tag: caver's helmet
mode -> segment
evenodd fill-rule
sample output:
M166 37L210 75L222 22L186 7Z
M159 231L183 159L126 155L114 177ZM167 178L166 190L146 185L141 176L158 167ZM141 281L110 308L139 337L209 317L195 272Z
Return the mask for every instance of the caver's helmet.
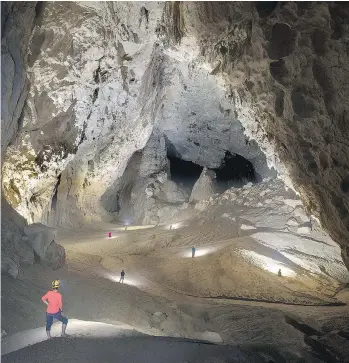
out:
M54 289L58 289L60 285L60 281L59 280L56 280L52 281L52 288Z

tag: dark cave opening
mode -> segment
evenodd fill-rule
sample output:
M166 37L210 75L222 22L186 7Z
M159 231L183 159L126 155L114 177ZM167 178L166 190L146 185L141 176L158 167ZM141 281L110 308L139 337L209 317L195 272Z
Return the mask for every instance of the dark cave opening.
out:
M226 150L225 156L219 168L213 170L216 172L216 186L217 192L221 193L229 188L234 187L239 188L250 182L254 183L258 182L258 174L256 173L252 163L241 155L237 154L233 154ZM170 163L171 180L180 186L192 189L195 183L200 176L203 169L203 167L192 162L181 159L172 155L167 155Z
M246 184L250 182L255 183L258 181L258 176L254 169L253 164L248 160L242 156L238 154L233 154L226 150L225 156L220 167L214 170L216 173L216 180L219 193L222 192L231 187L241 187Z
M259 1L255 3L256 8L258 13L261 18L265 18L271 15L275 9L277 7L278 3L277 1Z
M181 159L171 155L167 155L168 159L170 162L170 166L171 180L175 182L176 184L181 185L186 188L192 188L200 176L203 169L203 167L192 162Z

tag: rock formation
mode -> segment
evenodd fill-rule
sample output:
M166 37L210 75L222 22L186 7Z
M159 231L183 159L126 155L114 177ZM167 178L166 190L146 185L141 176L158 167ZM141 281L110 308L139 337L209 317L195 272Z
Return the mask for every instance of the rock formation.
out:
M314 214L342 249L343 257L349 267L349 240L348 93L348 29L346 25L349 9L347 3L241 2L188 2L162 3L78 2L74 3L42 2L35 7L33 3L7 3L2 21L3 34L2 91L3 146L6 154L3 170L3 186L7 200L30 223L36 222L74 227L96 220L111 221L131 215L134 220L144 221L156 212L176 209L175 202L184 200L184 190L177 193L175 185L162 180L170 180L167 154L212 169L219 168L226 152L240 155L251 162L260 180L278 174L287 184L299 192L307 208L307 214Z
M198 201L207 199L213 195L215 190L214 185L215 174L214 171L204 168L199 178L195 184L192 191L189 201L190 202L196 202Z

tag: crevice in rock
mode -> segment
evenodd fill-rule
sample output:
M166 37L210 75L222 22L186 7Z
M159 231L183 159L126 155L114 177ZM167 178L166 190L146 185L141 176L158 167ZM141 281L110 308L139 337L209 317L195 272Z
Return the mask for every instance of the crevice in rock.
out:
M139 25L141 25L141 24L144 19L147 25L149 22L149 10L148 10L143 6L142 5L140 12L140 16L141 16L139 21Z
M97 68L94 72L93 79L94 77L94 81L95 83L99 83L100 79L100 73L101 71L100 62Z
M78 146L82 144L82 142L86 140L87 139L86 136L87 122L90 118L92 113L92 110L87 117L86 121L85 122L84 120L83 127L79 141L77 145Z
M181 2L177 1L174 2L170 2L165 4L165 13L164 11L166 17L165 22L168 24L165 24L165 32L168 33L168 38L174 40L179 45L184 35L184 19L182 13L183 11Z
M36 28L35 28L33 37L30 46L30 50L28 56L28 63L29 67L32 67L39 56L41 51L42 46L45 42L46 36L44 31L41 31L39 27L38 27Z
M331 38L335 40L338 40L343 37L344 34L346 30L347 25L347 21L349 13L349 7L347 2L334 2L329 4L329 10L331 18L331 23L332 31Z
M42 26L43 18L44 11L46 6L45 1L38 1L35 7L35 14L36 12L35 19L35 24L40 27Z
M99 92L99 88L96 88L94 91L92 98L92 103L94 104L98 97Z
M349 176L347 177L342 179L341 186L340 186L342 191L345 193L348 193L349 191Z
M51 203L51 211L56 212L57 206L58 194L58 190L61 180L61 174L59 174L57 178L57 181L55 186L53 195Z

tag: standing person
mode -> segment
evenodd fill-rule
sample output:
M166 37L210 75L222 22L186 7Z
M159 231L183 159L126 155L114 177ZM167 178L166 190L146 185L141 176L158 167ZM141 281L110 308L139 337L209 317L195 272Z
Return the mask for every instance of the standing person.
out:
M123 269L121 272L119 283L121 282L124 283L124 279L125 273Z
M192 258L196 257L195 256L196 249L194 245L192 248Z
M108 234L109 240L112 236L112 233L110 232L108 232Z
M47 292L41 299L47 306L46 313L46 331L48 339L50 339L51 335L50 333L53 322L54 319L58 320L62 322L62 331L61 336L63 337L67 336L65 332L67 327L68 319L62 315L63 311L62 302L62 295L58 291L60 284L60 280L54 280L52 283L52 290Z

